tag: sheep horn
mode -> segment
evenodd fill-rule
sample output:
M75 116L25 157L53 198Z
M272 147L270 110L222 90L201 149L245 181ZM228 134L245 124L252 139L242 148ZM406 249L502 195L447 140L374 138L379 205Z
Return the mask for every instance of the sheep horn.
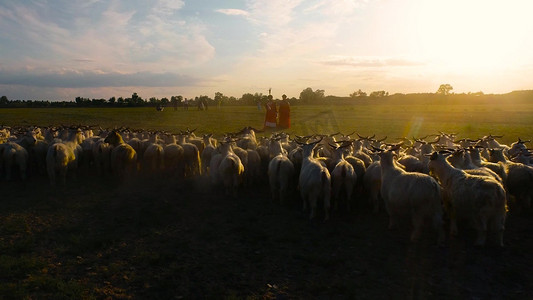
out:
M350 136L354 134L355 132L355 131L351 133L344 136Z

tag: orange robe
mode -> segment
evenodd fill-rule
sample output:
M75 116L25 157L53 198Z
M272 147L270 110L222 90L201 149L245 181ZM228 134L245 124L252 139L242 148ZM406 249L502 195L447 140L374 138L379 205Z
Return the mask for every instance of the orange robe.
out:
M271 102L269 102L265 105L266 107L265 123L264 126L266 127L275 128L277 124L277 112L275 103Z
M287 101L283 101L280 103L279 112L279 127L284 128L290 128L290 105Z

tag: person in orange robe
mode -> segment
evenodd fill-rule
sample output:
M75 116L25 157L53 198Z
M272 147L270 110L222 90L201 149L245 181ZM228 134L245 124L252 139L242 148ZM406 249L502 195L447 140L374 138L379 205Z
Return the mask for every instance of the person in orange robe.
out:
M276 104L275 104L271 95L269 95L268 98L266 105L265 103L266 111L264 126L264 129L275 129L277 125L277 111Z
M281 97L283 98L279 106L279 127L283 129L287 129L290 128L290 104L287 99L287 97L285 94Z

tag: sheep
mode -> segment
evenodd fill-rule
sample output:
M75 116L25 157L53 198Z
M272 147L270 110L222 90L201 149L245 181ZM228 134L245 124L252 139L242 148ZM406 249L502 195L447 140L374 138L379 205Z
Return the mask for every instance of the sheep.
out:
M426 162L423 161L414 156L410 155L405 155L400 158L399 158L397 162L403 166L407 172L416 172L420 173L429 174L429 170Z
M479 141L475 146L478 146L484 149L482 153L481 154L485 159L489 160L490 158L489 152L488 149L504 149L505 152L507 152L509 148L507 145L500 144L500 143L496 141L496 138L500 138L504 136L494 136L490 134L487 136L482 137Z
M411 241L415 241L419 239L425 220L431 220L434 228L437 232L438 236L438 243L442 244L444 240L444 231L442 225L442 208L441 204L442 196L440 186L434 178L426 174L411 172L407 172L397 166L393 158L396 149L399 145L388 150L379 152L381 171L381 188L380 192L384 201L387 212L389 216L389 229L394 228L398 219L406 215L410 215L413 227L411 235Z
M92 149L92 153L94 161L94 165L96 170L96 172L99 176L106 174L111 171L111 152L112 148L110 144L106 143L103 138L99 138L94 144Z
M143 168L147 173L152 174L160 172L165 169L164 154L164 147L158 143L154 143L149 145L144 152L143 157Z
M262 178L261 162L261 158L259 154L256 150L248 149L247 150L247 160L248 158L246 173L246 179L247 183L252 184L260 182Z
M506 174L504 169L503 166L497 163L489 162L482 160L481 157L480 152L478 147L471 147L467 149L471 160L474 165L478 167L484 167L489 169L496 173L504 182L506 178Z
M79 158L82 150L80 146L83 139L82 133L80 129L73 129L68 132L67 140L64 142L57 142L52 144L48 149L46 157L46 161L47 171L51 186L56 186L56 176L58 173L63 186L66 186L66 177L68 171L75 172L78 167ZM63 130L62 135L64 138L66 130Z
M452 154L447 159L450 164L455 167L463 170L467 173L473 175L488 176L492 177L496 180L503 184L503 177L490 169L485 167L479 167L476 165L474 165L470 155L463 149L452 151Z
M254 127L247 126L237 133L236 134L239 138L237 142L236 143L238 147L245 149L250 149L254 150L256 149L258 145L256 137L255 132L260 132L259 130L252 128Z
M202 139L197 138L194 132L197 129L191 130L188 128L187 127L187 131L180 133L186 135L186 142L191 143L189 144L194 144L197 148L200 154L201 153L202 153L206 145Z
M345 198L347 210L351 212L351 199L357 180L357 175L355 172L354 168L348 161L344 159L345 151L350 144L349 142L337 147L338 146L330 145L334 148L332 160L334 167L331 173L332 194L335 200L334 207L336 211L341 200L341 192Z
M215 149L215 144L213 143L212 134L207 134L203 135L203 141L205 145L204 149L201 153L202 174L208 174L208 166L209 168L211 158L216 148Z
M504 187L497 181L491 177L485 176L472 175L468 174L462 170L455 168L446 160L447 152L435 152L430 155L430 161L429 166L432 173L436 175L444 190L446 195L444 198L446 206L450 209L449 214L451 223L450 228L451 235L457 235L457 219L463 219L473 222L474 227L477 232L476 245L481 247L485 244L487 236L487 228L491 226L496 235L497 241L500 246L503 246L503 234L506 215L506 193Z
M46 173L46 157L49 146L48 142L44 140L37 139L35 143L28 152L29 156L30 164L32 169L36 174L45 175Z
M372 159L367 153L363 152L363 146L361 142L357 140L353 140L352 143L352 151L351 156L352 156L359 159L363 161L364 163L365 168L368 168L372 163Z
M457 134L455 133L448 133L440 132L439 130L439 134L434 142L436 145L441 146L445 148L453 148L456 146L454 142Z
M175 143L175 138L173 138L171 134L166 136L172 141L165 145L163 150L164 158L164 168L168 175L169 174L184 176L183 170L184 166L184 150L182 146Z
M123 179L127 176L131 176L136 173L137 169L137 153L130 145L125 143L121 135L117 131L113 130L107 136L103 142L108 143L114 147L111 151L111 167L112 171L119 179Z
M232 195L236 197L237 193L237 189L242 182L242 178L245 170L245 168L240 159L232 150L232 142L221 142L220 149L220 156L221 158L217 170L218 175L222 180L225 190L227 196Z
M17 166L19 170L20 178L24 181L27 179L28 153L26 149L20 145L14 142L7 142L0 145L0 171L3 167L4 170L6 182L11 180L13 166Z
M187 136L183 133L179 133L181 134L175 135L177 144L183 148L184 152L183 156L184 158L184 175L187 176L201 175L201 165L200 152L198 148L195 144L190 143L185 140Z
M516 156L520 153L525 150L527 150L527 148L525 145L525 143L531 142L529 140L525 141L524 141L519 138L518 137L518 141L511 144L511 145L508 151L508 155L511 157L515 157Z
M499 162L504 168L506 175L505 182L505 186L509 192L516 200L516 210L520 211L523 208L527 209L531 207L531 201L533 197L533 167L518 163L510 162L504 157L502 149L493 149L489 150L491 161Z
M285 151L283 152L279 149L278 154L272 158L270 162L268 167L268 171L269 183L273 202L278 199L282 204L286 203L289 195L288 194L294 178L294 166L287 156ZM279 148L281 148L282 148L281 144L279 140L274 143L279 144ZM275 141L272 139L271 144Z
M513 162L521 163L525 165L532 166L533 166L531 159L532 155L532 154L529 149L522 149L522 150L515 154L511 159Z
M380 209L381 195L380 196L381 184L381 168L379 160L370 164L366 169L365 175L363 180L364 190L369 197L369 199L373 208L373 213L378 213Z
M302 164L299 179L299 185L301 197L303 201L303 209L306 210L308 203L310 206L310 219L313 219L316 215L316 210L319 199L323 200L325 219L326 222L329 218L329 214L331 193L331 177L328 169L318 162L313 156L313 150L319 141L305 144L303 143L299 143L302 148Z
M356 190L359 192L362 190L364 181L364 177L366 172L366 169L364 161L356 157L349 155L344 157L344 158L347 162L351 164L354 169L357 178L355 186Z

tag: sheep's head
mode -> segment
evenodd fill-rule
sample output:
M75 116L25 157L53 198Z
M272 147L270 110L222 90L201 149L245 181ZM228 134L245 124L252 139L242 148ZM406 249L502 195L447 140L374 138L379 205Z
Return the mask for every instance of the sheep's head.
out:
M107 143L112 144L110 145L116 146L124 142L121 135L117 132L113 130L114 131L111 131L105 139L104 142Z

